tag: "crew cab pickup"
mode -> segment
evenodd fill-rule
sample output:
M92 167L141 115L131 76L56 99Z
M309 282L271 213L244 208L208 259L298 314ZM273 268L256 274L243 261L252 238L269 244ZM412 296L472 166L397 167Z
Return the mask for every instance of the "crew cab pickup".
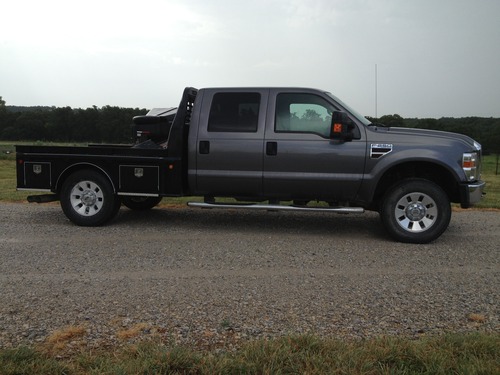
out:
M448 227L451 215L451 202L458 203L465 209L480 200L485 184L481 179L481 146L471 138L459 134L425 130L387 127L369 121L327 91L303 88L206 88L199 90L187 87L178 107L153 109L146 115L133 118L136 143L128 145L90 145L83 147L17 146L17 190L42 190L45 194L27 197L32 203L59 200L65 214L75 225L98 226L110 221L117 213L121 205L140 210L152 208L164 197L196 196L205 198L187 204L194 207L275 210L297 210L345 213L360 213L366 210L378 211L383 224L393 238L401 242L427 243L438 238Z

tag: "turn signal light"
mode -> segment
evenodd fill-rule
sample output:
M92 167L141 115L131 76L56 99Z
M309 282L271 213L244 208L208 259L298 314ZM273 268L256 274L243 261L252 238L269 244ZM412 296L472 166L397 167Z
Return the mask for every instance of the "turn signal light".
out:
M475 167L475 161L473 160L464 160L463 164L463 168L471 168Z
M476 167L476 155L473 153L466 153L468 154L464 154L462 162L462 167L465 168L472 168Z
M333 125L333 132L336 133L341 133L342 131L342 124L336 123L334 124Z
M465 153L463 154L462 163L462 169L463 169L468 180L471 181L479 179L479 168L480 161L478 157L477 153L473 152L469 153Z

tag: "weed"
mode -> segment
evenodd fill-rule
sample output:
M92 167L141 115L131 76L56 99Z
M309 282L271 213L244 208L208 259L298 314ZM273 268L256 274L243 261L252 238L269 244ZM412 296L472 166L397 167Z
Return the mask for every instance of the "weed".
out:
M62 329L55 331L50 335L47 338L43 346L44 351L49 354L54 355L61 355L68 352L78 349L84 346L85 342L82 340L86 333L86 329L81 326L69 326Z
M138 323L131 327L126 329L121 330L117 332L117 337L121 340L127 340L139 337L143 334L147 334L151 333L151 328L148 324L144 323Z
M225 318L220 324L221 328L224 330L228 330L232 328L232 324L230 320L231 319Z
M481 314L476 313L472 313L467 316L468 321L476 323L483 323L487 320L485 316Z

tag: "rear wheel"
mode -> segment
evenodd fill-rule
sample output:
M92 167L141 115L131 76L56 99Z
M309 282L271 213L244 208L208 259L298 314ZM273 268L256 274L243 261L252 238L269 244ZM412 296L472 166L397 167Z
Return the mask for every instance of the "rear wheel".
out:
M66 216L74 223L81 226L98 226L103 224L112 219L117 214L121 203L118 197L113 194L113 190L111 184L107 178L100 173L93 170L82 170L74 173L67 178L62 187L60 195L61 206Z
M121 199L123 204L130 209L135 210L148 210L158 205L161 201L163 197L154 197L132 196L122 196Z
M446 193L436 184L430 181L423 179L407 179L392 187L385 195L380 212L381 219L386 229L390 235L398 241L410 243L428 243L438 238L447 228L449 224L451 216L451 208L449 199Z

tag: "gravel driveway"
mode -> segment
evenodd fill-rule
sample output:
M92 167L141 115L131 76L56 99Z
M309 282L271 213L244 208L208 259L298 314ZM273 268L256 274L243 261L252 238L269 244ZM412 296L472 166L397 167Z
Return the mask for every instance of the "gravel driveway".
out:
M382 335L420 336L447 332L500 331L500 211L455 211L448 231L434 243L426 245L400 244L388 239L376 214L350 215L209 210L186 208L162 208L143 213L122 208L117 219L105 228L77 228L66 219L58 205L1 204L0 210L0 348L42 342L55 331L70 326L84 328L78 339L67 345L103 346L154 337L168 342L185 343L198 348L233 348L250 339L304 333L333 337L364 338Z

